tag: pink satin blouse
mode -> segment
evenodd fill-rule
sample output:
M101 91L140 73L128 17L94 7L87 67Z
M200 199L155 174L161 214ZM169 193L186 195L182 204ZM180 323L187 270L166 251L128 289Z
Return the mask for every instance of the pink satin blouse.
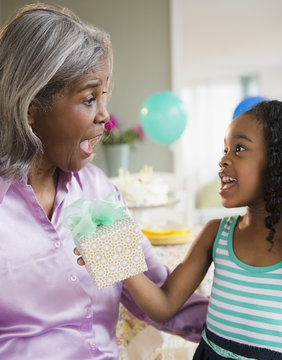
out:
M36 199L33 190L26 182L9 183L0 177L0 282L1 286L0 305L0 360L77 360L100 359L118 359L118 351L115 332L120 301L134 314L161 329L180 334L193 341L199 341L202 328L205 321L207 308L207 299L195 294L184 307L172 320L162 325L153 324L134 303L122 282L100 290L95 285L84 267L77 265L77 256L73 255L74 244L68 230L61 225L60 216L62 209L79 198L102 199L115 189L113 185L101 170L89 163L78 173L60 173L52 218L50 221ZM147 275L159 284L164 282L168 274L166 267L160 263L148 240L144 236L143 247L148 267Z

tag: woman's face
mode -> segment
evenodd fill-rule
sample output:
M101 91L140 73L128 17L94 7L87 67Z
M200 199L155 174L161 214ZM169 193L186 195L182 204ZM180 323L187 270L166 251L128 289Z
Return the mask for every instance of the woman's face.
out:
M106 96L108 84L109 68L106 60L100 60L91 70L73 83L52 101L50 109L43 111L39 108L30 108L29 122L34 132L42 141L44 152L40 166L46 169L55 168L59 168L65 171L79 171L92 157L92 148L101 140L104 129L104 123L108 121L109 117L106 107Z

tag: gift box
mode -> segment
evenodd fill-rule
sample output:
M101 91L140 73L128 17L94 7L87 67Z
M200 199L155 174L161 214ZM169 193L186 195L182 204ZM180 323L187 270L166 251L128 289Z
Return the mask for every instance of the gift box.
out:
M135 275L139 273L147 270L147 266L144 257L142 249L142 237L139 226L131 219L124 219L109 225L100 225L95 233L91 237L84 236L78 240L79 244L80 250L89 272L94 280L98 288L102 288Z
M118 199L118 193L113 193L104 200L93 200L81 199L72 204L67 208L63 210L63 217L62 221L64 225L70 228L76 245L82 256L88 271L98 288L103 288L147 270L147 266L142 249L142 234L138 224L127 215L125 204Z

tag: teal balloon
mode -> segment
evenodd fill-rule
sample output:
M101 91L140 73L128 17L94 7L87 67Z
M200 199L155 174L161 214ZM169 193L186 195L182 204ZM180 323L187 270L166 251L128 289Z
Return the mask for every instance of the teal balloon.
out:
M152 140L162 144L171 144L181 136L185 128L187 121L187 111L184 103L180 98L170 91L164 91L162 92L156 93L145 100L141 107L140 114L141 124L144 131Z

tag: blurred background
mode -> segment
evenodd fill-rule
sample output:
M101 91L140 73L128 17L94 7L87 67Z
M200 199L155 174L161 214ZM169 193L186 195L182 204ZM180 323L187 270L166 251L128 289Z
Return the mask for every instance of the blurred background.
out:
M181 98L185 104L188 114L186 127L181 137L171 144L166 145L156 142L147 136L144 140L135 143L135 149L130 151L128 170L132 173L138 172L146 165L152 167L153 171L173 174L186 179L187 207L191 211L196 208L220 208L217 176L218 162L222 154L224 133L239 102L247 96L264 96L270 98L282 99L282 48L280 43L282 36L282 0L238 0L234 1L218 0L66 0L49 1L45 3L56 4L67 7L73 11L83 20L107 31L111 36L114 54L113 92L109 102L109 111L116 116L123 131L140 123L140 112L142 103L154 93L169 90ZM25 0L0 0L0 19L3 24L16 10L29 2ZM98 149L94 162L106 172L109 171L102 144Z

